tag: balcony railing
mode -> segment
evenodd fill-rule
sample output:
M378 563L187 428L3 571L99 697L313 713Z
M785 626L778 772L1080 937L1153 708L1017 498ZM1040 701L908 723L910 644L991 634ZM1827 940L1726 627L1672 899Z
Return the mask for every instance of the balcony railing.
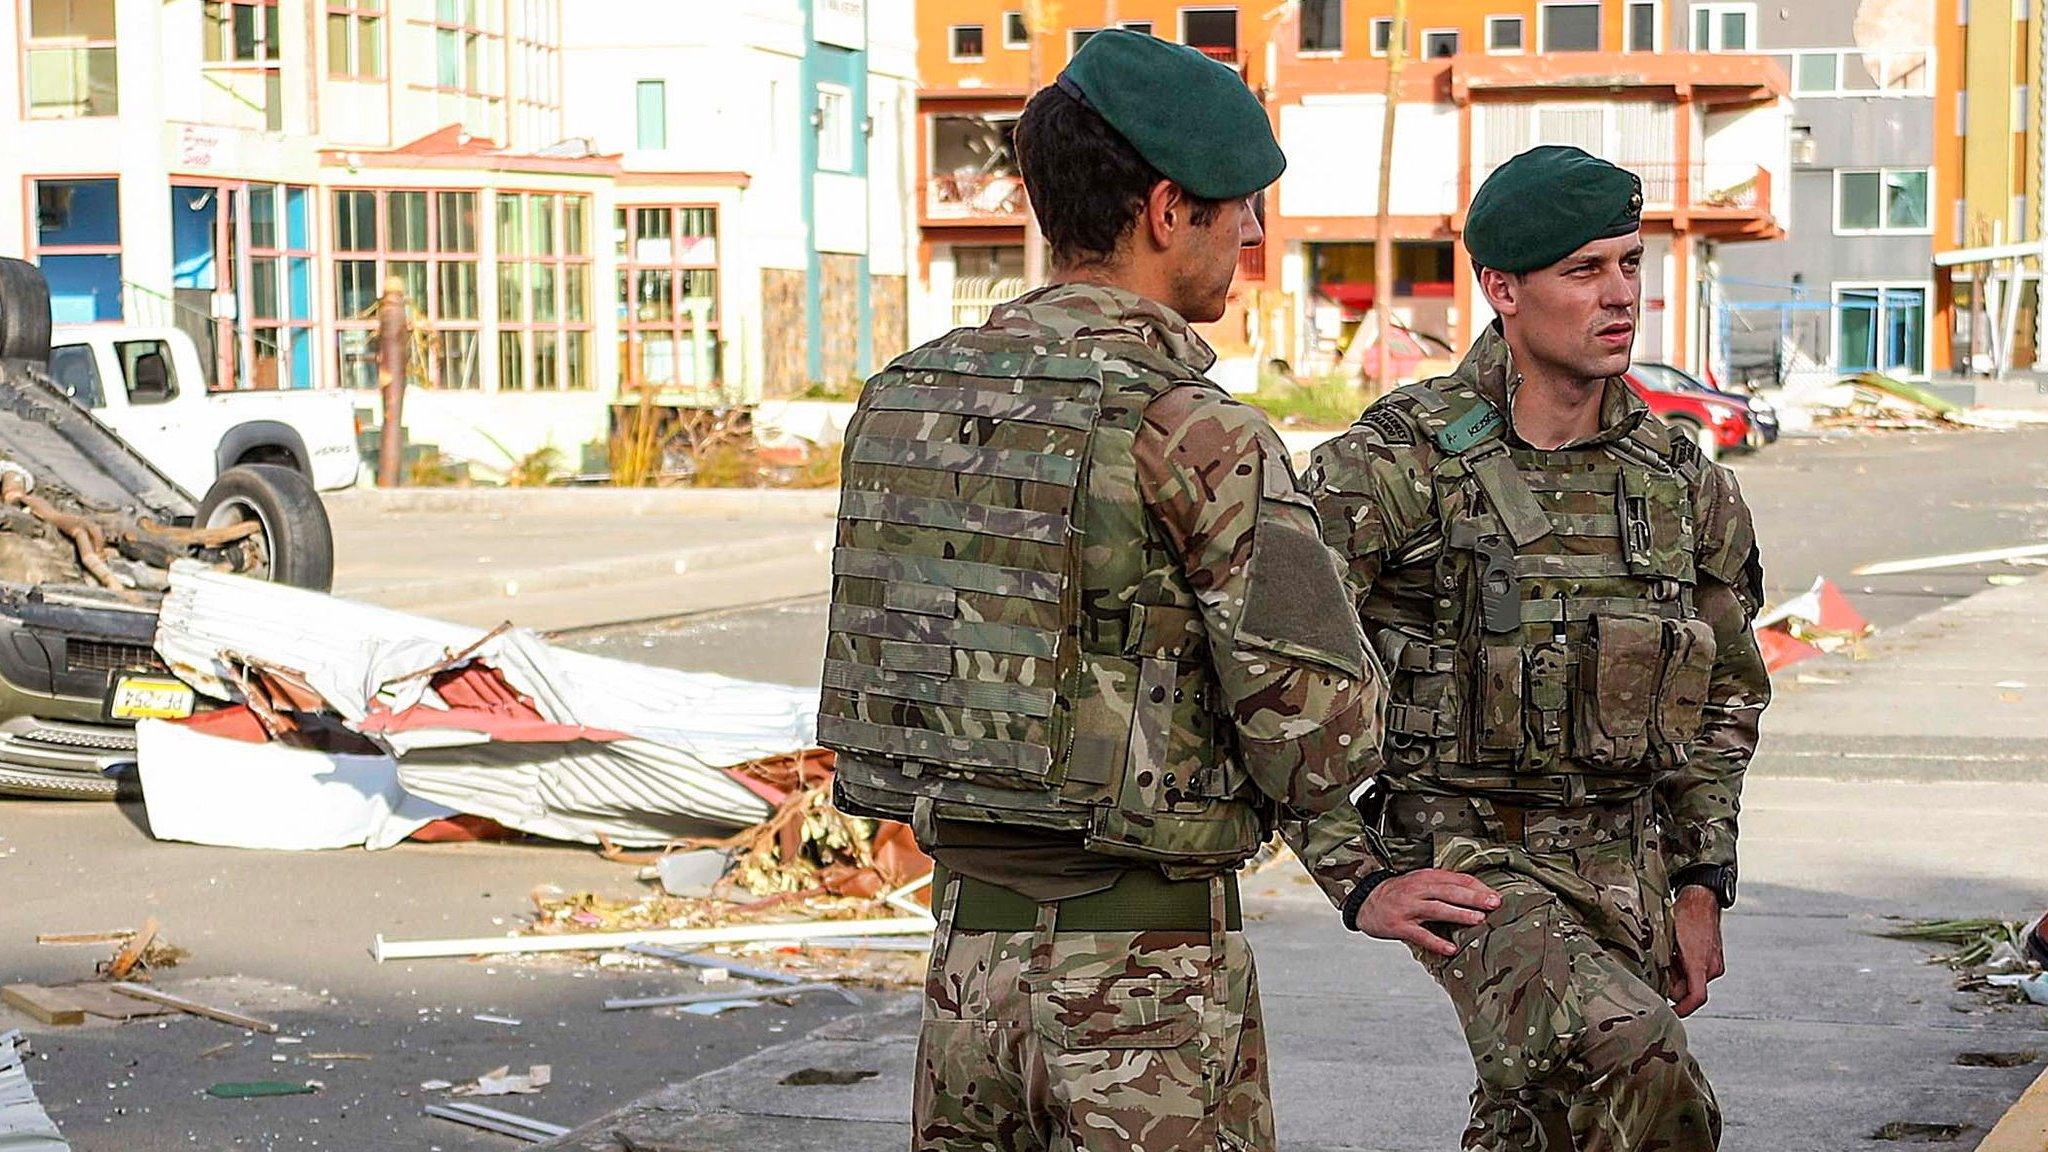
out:
M930 177L926 185L925 207L927 219L1008 222L1020 220L1027 204L1022 178L1015 171L999 171L985 173L959 172Z

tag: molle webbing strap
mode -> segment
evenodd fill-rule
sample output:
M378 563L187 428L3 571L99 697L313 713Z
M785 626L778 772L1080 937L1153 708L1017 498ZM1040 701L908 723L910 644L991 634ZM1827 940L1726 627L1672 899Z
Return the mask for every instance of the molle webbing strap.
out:
M880 639L949 646L985 652L1051 659L1057 650L1058 638L1051 632L1023 626L951 619L836 603L830 608L829 627L832 631Z
M1530 623L1584 622L1598 615L1650 614L1675 619L1683 616L1683 605L1674 601L1652 601L1627 597L1590 597L1592 598L1542 599L1525 602L1522 608L1523 621Z
M824 745L858 749L887 756L942 765L976 767L1036 778L1047 776L1051 766L1051 751L1042 745L996 739L953 736L929 730L876 724L836 715L820 714L818 718L818 737Z
M1601 555L1519 554L1513 558L1513 570L1517 577L1542 577L1572 579L1603 579L1629 576L1631 572L1627 558L1617 553Z
M863 692L917 703L1005 712L1040 718L1052 715L1056 702L1056 693L1050 689L1029 687L1005 682L982 682L954 679L931 679L829 658L825 661L822 679L824 687L845 691Z
M970 501L848 489L842 495L840 515L849 519L955 530L1030 542L1054 544L1062 543L1070 527L1066 515L979 504Z
M1594 537L1608 539L1620 539L1620 516L1609 513L1565 513L1551 512L1550 516L1553 532L1560 536L1573 537Z
M921 371L1002 378L1029 378L1100 382L1101 370L1099 363L1069 355L1051 355L1014 351L1003 351L956 344L918 348L895 361L891 367L907 372Z
M1615 471L1554 471L1524 466L1518 469L1523 482L1534 492L1591 493L1612 496L1616 491L1618 480Z
M1058 576L1043 572L961 560L892 554L843 546L834 551L833 575L950 586L960 591L1010 596L1047 603L1059 603L1064 581Z
M1078 480L1082 462L1078 457L1009 449L1003 449L890 437L863 437L853 445L852 462L986 476L1070 486Z
M1095 423L1097 407L1092 403L974 388L895 385L876 389L867 400L869 409L974 416L1055 426L1085 432Z
M1505 447L1495 444L1469 458L1466 465L1518 548L1524 547L1550 534L1552 530L1550 518L1518 471Z

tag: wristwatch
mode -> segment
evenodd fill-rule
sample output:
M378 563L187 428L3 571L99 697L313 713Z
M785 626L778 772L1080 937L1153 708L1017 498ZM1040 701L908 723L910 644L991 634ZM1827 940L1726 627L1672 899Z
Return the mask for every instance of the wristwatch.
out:
M1721 909L1729 909L1736 901L1737 871L1735 866L1704 863L1692 865L1682 869L1673 877L1672 890L1674 895L1685 887L1696 886L1706 888L1714 894Z
M1398 870L1382 868L1374 871L1359 881L1348 895L1341 908L1342 921L1347 929L1356 932L1364 930L1357 924L1357 916L1371 894L1379 885L1402 874Z

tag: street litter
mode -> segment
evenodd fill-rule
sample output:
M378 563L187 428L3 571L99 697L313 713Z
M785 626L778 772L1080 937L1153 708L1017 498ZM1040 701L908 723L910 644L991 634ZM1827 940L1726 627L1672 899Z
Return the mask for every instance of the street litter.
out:
M70 1146L38 1100L28 1078L23 1057L24 1039L18 1030L0 1031L0 1147L10 1152L68 1152Z
M855 1084L880 1076L879 1071L864 1069L842 1070L814 1068L803 1068L784 1077L778 1082L784 1086L802 1087L817 1086L846 1086Z
M471 1019L478 1022L510 1026L517 1026L523 1023L520 1019L484 1014L474 1014Z
M215 1084L206 1089L206 1094L219 1099L248 1099L312 1094L318 1091L317 1082L273 1081L231 1082Z
M2018 561L2048 556L2048 544L2030 544L2011 547L1873 563L1855 569L1852 574L1861 576L1892 575L1970 566L1987 563Z
M721 957L689 954L672 949L648 944L636 944L627 946L627 951L646 956L654 957L721 973L720 980L727 976L735 976L766 983L796 985L804 982L802 977L785 972L741 966Z
M113 990L124 995L161 1004L179 1011L267 1034L279 1032L279 1026L273 1022L230 1010L216 1007L133 983L118 983L111 986Z
M49 933L36 935L35 942L39 945L65 946L84 945L120 944L134 936L136 930L131 928L94 932L70 933Z
M58 991L31 984L11 984L0 988L0 1001L45 1025L56 1026L83 1024L86 1014L84 1009Z
M813 691L631 664L550 646L528 631L505 627L485 632L259 581L227 577L196 564L176 564L159 619L156 648L182 679L208 698L247 705L273 740L262 747L288 750L302 715L331 716L393 757L403 792L453 811L491 818L511 828L555 839L653 846L712 828L750 828L771 816L773 801L731 770L754 761L788 755L814 745L816 700ZM153 759L144 753L140 761L147 803Z
M121 981L156 970L175 966L189 955L186 951L159 939L160 925L153 916L120 947L111 959L98 966L99 973L110 980Z
M934 925L929 917L906 917L889 919L747 924L691 929L662 929L628 932L402 941L376 936L372 954L378 961L447 957L601 950L646 943L684 947L725 943L768 942L794 942L855 932L881 936L930 934Z
M569 1128L472 1104L458 1102L429 1105L423 1111L424 1115L510 1136L531 1143L540 1143L568 1134Z
M1774 673L1798 662L1841 649L1871 635L1874 630L1832 581L1820 576L1807 592L1791 599L1758 617L1753 627L1768 670Z
M715 1017L731 1010L756 1008L762 1005L762 1000L721 1000L683 1006L681 1010L686 1013L707 1017Z
M552 1081L551 1065L540 1064L530 1066L525 1074L513 1074L508 1066L502 1066L479 1076L474 1082L453 1088L453 1094L459 1096L496 1096L538 1093Z
M698 993L635 998L611 998L604 1001L604 1010L608 1011L718 1003L747 999L771 999L815 993L833 993L851 1005L857 1006L862 1002L857 995L834 984L822 983L783 985L766 989L757 988L739 992Z
M1798 428L1886 430L1933 430L1952 424L1969 425L1979 423L1966 409L1928 389L1876 373L1865 373L1844 379L1821 377L1808 382L1790 383L1773 398L1788 430Z

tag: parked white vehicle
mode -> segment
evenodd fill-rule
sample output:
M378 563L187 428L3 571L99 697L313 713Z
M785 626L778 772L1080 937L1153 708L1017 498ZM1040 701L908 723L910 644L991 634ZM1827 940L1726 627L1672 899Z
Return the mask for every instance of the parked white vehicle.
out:
M309 478L318 490L344 489L356 484L361 466L352 396L340 390L245 391L209 393L207 377L192 339L178 328L117 325L58 327L51 336L50 376L58 385L187 492L205 493L219 474L240 464L268 464L292 468Z

